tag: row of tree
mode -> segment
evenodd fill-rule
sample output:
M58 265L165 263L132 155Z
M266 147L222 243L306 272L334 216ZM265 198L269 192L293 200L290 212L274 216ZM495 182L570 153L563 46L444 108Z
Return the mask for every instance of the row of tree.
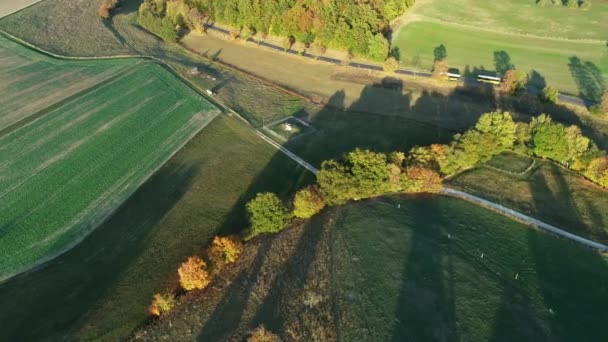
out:
M348 50L352 55L366 57L376 61L383 61L388 57L389 43L385 36L389 28L389 22L403 13L415 0L388 0L384 1L354 0L145 0L140 9L140 24L162 37L173 38L173 36L165 33L166 28L160 22L171 23L173 27L183 26L202 31L206 21L219 22L234 27L239 34L248 37L257 34L264 36L270 34L287 38L285 42L300 42L316 51L324 51L328 47Z
M566 126L553 122L549 116L544 114L534 118L530 123L514 122L510 113L491 112L483 114L473 128L461 134L456 134L450 144L413 147L408 153L394 152L388 154L358 149L346 154L343 160L330 160L323 162L315 184L297 192L291 203L291 210L273 193L259 193L247 206L251 227L246 239L265 233L275 233L285 228L292 217L310 218L327 206L343 204L350 200L356 200L394 193L436 192L440 190L443 177L452 175L480 164L503 152L512 151L555 161L582 174L603 187L608 188L608 157L605 151L600 150L595 143L583 135L578 126Z
M190 257L180 265L177 271L179 278L180 288L184 291L188 291L206 288L214 277L218 275L227 265L236 262L242 250L242 244L239 238L235 236L222 237L216 236L213 240L211 246L204 251L202 256L195 255ZM171 311L175 305L177 296L181 291L175 290L165 293L158 293L154 295L152 303L148 308L148 312L152 315L158 317Z

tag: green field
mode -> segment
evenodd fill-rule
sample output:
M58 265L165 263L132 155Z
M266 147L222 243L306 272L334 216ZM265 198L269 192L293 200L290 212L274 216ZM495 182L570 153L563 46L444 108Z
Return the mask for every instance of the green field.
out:
M608 15L608 3L604 1L591 1L592 5L591 10L582 10L570 9L564 6L555 5L537 6L535 0L511 0L496 2L492 2L484 0L417 0L415 11L418 15L460 24L505 32L562 38L604 40L608 39L608 24L605 19Z
M0 91L2 95L0 99L0 132L15 124L48 107L49 105L68 98L99 83L110 80L128 68L142 61L134 59L89 61L72 61L68 62L51 58L26 49L12 41L0 36Z
M52 102L44 102L51 109L0 135L0 223L3 229L0 251L4 257L0 261L0 280L56 255L80 240L104 220L174 153L214 118L219 111L158 64L145 63L133 67L107 82L91 86L88 90L57 105ZM21 103L37 103L37 91L21 92L22 87L9 87L5 96L18 110ZM44 84L44 73L35 68L32 77L22 68L5 63L0 69L11 80L19 76L30 77L32 83ZM70 68L70 61L56 61L57 76ZM64 95L59 87L56 101L61 97L70 96L71 89ZM99 82L97 75L93 73L93 79L86 82ZM3 107L3 114L10 115ZM85 80L86 72L80 77ZM113 74L120 71L112 69Z
M538 231L488 210L457 199L433 196L415 197L393 196L327 209L307 222L296 222L278 235L261 237L248 243L241 259L227 271L224 278L202 293L183 299L179 310L154 324L139 329L135 334L144 340L201 341L241 341L251 329L261 324L286 340L307 341L533 341L573 340L598 341L608 338L604 323L608 317L608 291L604 285L608 279L608 262L596 253Z
M608 243L608 198L606 190L588 181L574 172L565 169L551 162L537 160L532 170L522 175L514 175L482 166L462 173L448 180L446 185L481 197L542 220L575 234L604 243Z
M399 50L400 58L403 64L431 70L434 59L434 48L443 43L447 50L447 59L450 66L459 68L461 72L466 74L467 70L474 72L476 68L493 71L497 69L494 60L494 52L505 51L510 58L510 62L518 69L530 74L535 70L539 75L531 82L538 87L544 83L555 86L564 92L577 95L581 92L586 94L592 92L590 100L598 101L596 91L591 90L599 80L605 85L608 81L608 48L604 41L592 43L543 39L523 36L516 36L441 23L422 21L410 23L398 30L392 45Z
M605 322L608 317L608 291L605 285L608 280L608 265L606 260L593 252L543 233L471 204L450 198L413 198L394 197L354 204L341 208L334 222L333 295L337 303L339 341L449 341L453 340L476 341L547 341L552 340L575 341L599 341L608 339Z
M496 156L489 160L485 165L513 174L522 174L531 167L534 162L532 158L522 155L511 153L506 152Z

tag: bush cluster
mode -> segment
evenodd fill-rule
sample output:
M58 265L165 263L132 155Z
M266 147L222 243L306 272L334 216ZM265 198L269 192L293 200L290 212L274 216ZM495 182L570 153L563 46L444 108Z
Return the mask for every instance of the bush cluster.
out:
M186 291L206 288L214 277L221 272L225 265L236 262L241 254L243 246L241 241L235 236L227 236L223 237L217 236L213 240L211 245L204 253L209 263L199 256L192 256L180 265L177 271L179 279L179 284L182 289ZM152 303L148 308L148 312L152 315L157 317L167 313L171 310L176 303L176 290L172 293L160 294L158 293L154 295Z
M101 18L106 19L110 18L111 12L111 11L115 9L118 6L119 0L102 0L98 11Z
M168 294L162 294L158 293L154 295L152 304L149 306L148 311L151 315L156 316L161 316L161 314L166 314L171 311L174 306L176 302L174 295L170 293Z

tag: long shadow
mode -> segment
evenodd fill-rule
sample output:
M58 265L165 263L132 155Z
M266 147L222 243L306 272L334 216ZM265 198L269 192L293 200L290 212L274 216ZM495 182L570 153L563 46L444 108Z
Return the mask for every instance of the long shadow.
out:
M606 87L601 71L593 62L589 61L583 62L578 56L573 56L569 58L568 67L579 89L579 96L583 99L595 103L600 102L602 94Z
M214 341L225 340L230 336L232 332L238 328L250 297L254 288L260 271L270 249L272 243L272 239L266 239L261 245L252 264L251 269L244 270L235 278L230 286L224 293L222 298L213 311L202 328L200 334L197 339L200 341Z
M0 312L0 321L4 322L0 334L0 340L41 340L56 337L63 339L85 313L89 311L138 256L146 245L147 239L153 234L157 224L163 217L180 199L187 190L198 171L198 165L170 165L163 168L141 188L104 224L73 249L36 270L20 275L0 285L0 299L5 309Z
M565 341L599 341L608 339L608 332L605 328L605 323L608 318L608 265L605 259L595 252L567 241L550 238L539 232L531 230L528 233L528 245L532 252L539 281L540 290L549 313L549 322L552 334ZM534 182L541 188L532 189L535 201L539 205L547 205L547 203L557 203L565 201L573 209L565 209L574 220L580 219L576 210L573 206L573 200L570 192L564 180L557 180L558 192L546 191L550 188L541 177Z
M503 50L499 50L501 51L495 51L494 54L494 61L495 69L498 73L503 74L504 74L508 71L515 68L516 67L512 64L510 55L505 51Z
M105 28L112 33L112 34L121 45L130 47L127 43L125 39L115 27L114 26L112 17L107 19L102 19L102 22Z
M421 341L454 341L459 339L458 328L456 322L453 285L453 271L451 265L451 255L449 244L437 246L434 242L446 239L445 233L437 228L440 224L429 224L428 218L438 211L431 201L416 202L415 228L410 243L410 253L404 260L401 288L397 300L397 308L395 314L395 323L391 341L395 342L412 340ZM435 217L435 222L444 220L443 217Z
M289 315L290 305L286 305L289 299L294 297L303 290L309 275L309 270L315 257L324 228L324 220L323 215L317 215L307 222L305 229L292 254L283 266L283 272L276 277L271 286L267 296L258 308L252 320L252 328L262 324L270 329L274 331L282 331Z
M104 339L118 340L125 339L147 320L146 308L155 292L170 291L177 286L176 268L185 257L199 253L215 234L234 234L248 225L243 205L261 191L273 191L285 198L312 180L312 176L297 164L270 147L262 153L258 145L266 145L235 119L219 117L220 122L233 122L229 125L203 131L147 182L106 222L75 248L36 271L14 278L0 286L0 301L6 309L0 313L3 328L0 332L0 340L18 341L25 340ZM260 154L259 158L268 158L268 162L259 167L253 159L230 167L240 172L226 172L214 168L219 159L214 156L211 161L199 156L208 144L208 134L224 136L231 133L237 138L231 142L238 151L224 150L230 153ZM220 198L205 198L206 191L223 194ZM234 127L247 132L245 136L233 134ZM226 179L236 173L243 179ZM201 164L190 164L191 159Z

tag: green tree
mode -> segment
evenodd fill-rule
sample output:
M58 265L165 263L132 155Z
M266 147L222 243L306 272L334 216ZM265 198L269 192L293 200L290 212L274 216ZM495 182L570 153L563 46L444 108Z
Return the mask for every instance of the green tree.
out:
M317 175L317 182L324 199L328 205L337 205L346 203L350 199L354 198L354 182L350 173L350 169L346 166L334 160L329 160L322 163L320 172Z
M533 132L534 153L538 156L551 159L560 162L564 162L568 160L569 154L568 143L566 139L565 130L564 126L550 122L546 122L536 126Z
M551 103L556 103L558 99L559 94L559 90L554 87L548 86L543 89L543 90L540 96L541 100Z
M389 44L385 37L379 33L373 36L369 41L368 50L368 54L369 58L375 61L383 61L387 58L389 51Z
M500 113L498 112L492 112L490 113L486 113L481 116L475 126L475 129L484 134L490 134L495 138L496 142L495 146L491 152L493 154L497 154L501 152L512 148L516 139L516 134L517 126L509 112Z
M297 192L294 198L293 203L294 211L293 213L295 217L302 218L309 218L313 216L323 209L325 205L325 203L318 189L314 186L310 186Z
M351 171L353 180L355 184L355 193L358 198L365 198L374 196L383 193L388 179L387 156L382 153L373 152L368 150L357 149L347 154L347 160L351 165Z
M447 50L444 44L440 44L440 45L434 48L434 60L435 62L440 61L444 61L447 57Z
M249 239L260 234L267 233L275 233L281 231L288 224L289 216L286 208L276 194L272 193L258 193L254 199L248 202L246 206L251 226L251 230L247 238Z

